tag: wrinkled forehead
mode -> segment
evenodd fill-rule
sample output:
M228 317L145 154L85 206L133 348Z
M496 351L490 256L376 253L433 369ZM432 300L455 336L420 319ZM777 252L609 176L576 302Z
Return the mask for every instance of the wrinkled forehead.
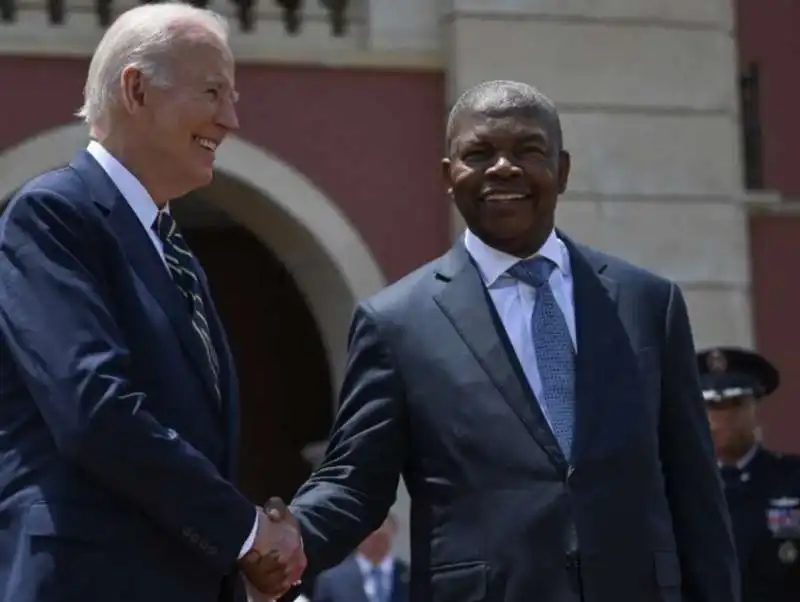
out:
M473 142L490 142L497 139L508 140L538 139L546 143L553 141L555 132L541 111L525 110L489 111L470 111L462 113L454 122L451 141L461 145Z
M178 40L169 54L168 60L176 77L180 79L202 80L222 84L233 84L235 65L232 54L226 42L210 32Z

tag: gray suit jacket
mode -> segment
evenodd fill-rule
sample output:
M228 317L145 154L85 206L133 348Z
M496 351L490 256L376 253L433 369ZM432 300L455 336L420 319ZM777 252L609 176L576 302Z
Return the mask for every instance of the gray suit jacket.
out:
M340 564L322 573L318 578L314 586L313 602L370 602L364 589L364 578L355 557L351 556ZM395 559L390 598L390 602L410 602L408 590L409 580L409 566L400 559Z
M684 300L677 285L635 267L574 243L564 236L572 263L578 344L575 436L571 464L561 452L518 365L477 270L462 244L358 306L352 325L349 354L340 407L325 461L291 504L299 519L312 572L338 562L380 523L395 498L399 475L403 476L412 499L411 527L412 569L410 598L416 602L737 602L739 582L731 533L699 386L692 336Z

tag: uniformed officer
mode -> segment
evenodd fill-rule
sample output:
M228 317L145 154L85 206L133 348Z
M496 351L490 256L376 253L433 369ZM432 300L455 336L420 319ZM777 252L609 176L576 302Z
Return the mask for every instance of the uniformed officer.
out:
M742 602L800 602L800 457L773 452L763 447L758 439L757 404L779 386L779 372L769 361L758 353L736 348L715 348L697 353L703 392L707 405L710 424L732 521L742 577Z

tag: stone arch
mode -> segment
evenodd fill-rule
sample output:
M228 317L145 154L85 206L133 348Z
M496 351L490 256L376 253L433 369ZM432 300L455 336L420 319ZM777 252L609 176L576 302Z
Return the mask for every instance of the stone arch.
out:
M353 307L358 300L378 291L385 283L385 278L372 254L356 229L333 201L298 171L266 151L240 138L230 137L218 150L215 168L225 176L217 179L202 195L233 219L247 228L275 253L293 275L315 318L328 354L332 381L338 390L345 361L347 332ZM28 180L45 171L66 163L88 140L87 128L81 123L70 123L37 134L0 154L0 207L13 192Z
M346 359L346 342L352 311L357 301L376 292L386 284L386 279L360 234L334 202L298 171L266 151L240 138L231 137L219 148L215 167L222 174L203 193L203 197L258 237L284 264L295 279L317 323L328 357L332 383L337 391L341 383ZM45 171L66 164L77 150L88 144L88 132L85 124L74 122L39 133L0 153L0 211L8 198L28 180ZM402 523L396 547L400 556L408 558L410 552L408 521L411 500L401 481L395 509ZM326 442L321 441L308 447L306 458L313 466L321 458Z

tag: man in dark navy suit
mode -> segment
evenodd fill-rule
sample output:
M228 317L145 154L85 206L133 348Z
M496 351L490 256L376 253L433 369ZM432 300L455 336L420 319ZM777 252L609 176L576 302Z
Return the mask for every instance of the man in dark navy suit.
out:
M245 592L238 570L271 595L281 594L296 578L265 558L268 553L303 567L298 533L289 521L274 523L233 487L237 449L237 389L233 361L203 273L169 213L168 200L210 183L216 147L236 126L234 70L224 18L183 4L152 4L128 11L107 30L92 60L86 84L83 114L94 140L65 167L40 176L19 189L0 219L0 599L16 602L210 602L242 600Z
M424 602L735 602L740 592L735 553L699 383L689 319L681 291L673 282L577 243L554 227L557 199L567 186L571 158L563 147L559 116L552 102L530 86L515 82L488 82L467 91L452 109L447 131L444 181L468 228L449 252L360 304L355 311L340 407L324 461L289 507L299 522L311 573L338 562L383 521L395 498L401 474L411 498L411 601Z
M410 602L408 589L410 576L408 564L393 555L392 547L398 524L395 515L390 513L382 525L372 533L359 545L358 550L341 564L322 573L316 581L312 602Z
M772 451L763 446L756 435L759 427L758 406L779 387L780 377L778 370L766 357L754 351L732 347L716 347L698 353L699 369L716 451L732 521L742 580L742 602L795 602L800 600L800 456Z

